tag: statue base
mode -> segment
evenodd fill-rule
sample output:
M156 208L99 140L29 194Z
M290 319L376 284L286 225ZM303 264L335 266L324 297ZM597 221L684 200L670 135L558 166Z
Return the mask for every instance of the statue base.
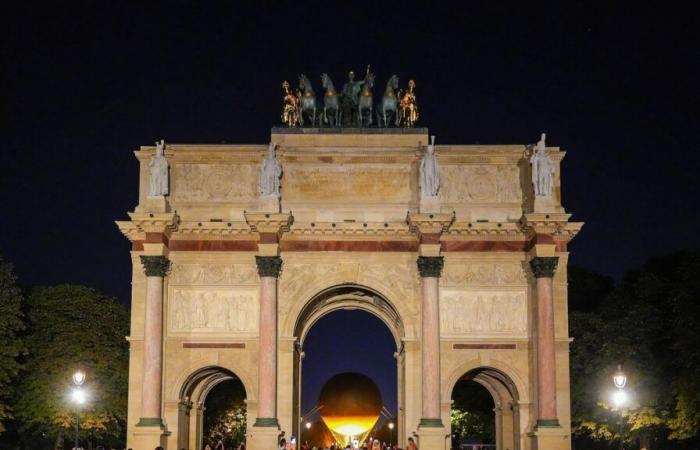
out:
M419 207L419 213L440 213L441 209L440 199L436 196L426 197L428 196L421 196Z
M535 197L534 206L534 213L563 213L565 209L556 203L553 197Z
M276 196L260 196L256 203L256 211L260 212L264 212L281 213L280 198Z
M144 212L161 213L165 213L170 212L170 206L167 197L163 196L148 196L143 204L138 206L135 210L135 212Z

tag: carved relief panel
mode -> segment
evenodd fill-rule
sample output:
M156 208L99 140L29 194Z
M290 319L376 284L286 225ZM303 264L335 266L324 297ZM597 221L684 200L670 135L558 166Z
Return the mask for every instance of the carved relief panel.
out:
M525 292L468 291L466 292L449 291L441 293L440 303L441 325L441 336L466 336L470 335L491 336L526 337L528 319L527 296Z
M187 333L256 333L258 325L258 294L256 270L254 265L242 264L173 264L169 278L168 313L168 329L170 334Z
M443 274L440 280L441 286L450 287L463 287L465 288L479 286L527 286L527 276L522 262L473 263L466 263L462 264L454 262L450 262L444 265Z
M252 289L243 290L234 288L206 289L180 288L173 288L169 303L169 329L172 333L187 332L202 332L206 333L219 332L236 332L251 333L257 331L258 315L257 291Z
M439 195L442 202L447 203L520 203L522 199L522 192L520 182L519 168L514 165L443 165L441 169L441 179Z
M172 190L171 195L171 201L196 202L246 202L257 198L258 166L249 164L197 164L181 163L174 165L171 169Z

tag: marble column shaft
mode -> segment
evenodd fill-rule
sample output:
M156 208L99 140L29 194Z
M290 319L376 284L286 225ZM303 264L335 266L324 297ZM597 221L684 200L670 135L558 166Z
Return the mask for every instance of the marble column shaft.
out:
M536 280L537 312L537 375L538 397L538 426L558 426L556 402L556 370L554 322L553 287L553 278L557 267L558 257L535 257L529 262Z
M260 288L260 296L258 370L258 417L254 426L276 426L278 422L276 417L277 359L277 280L282 262L281 257L263 256L257 256L256 260L261 281Z
M163 256L140 256L147 277L144 326L143 355L142 400L141 420L139 424L143 426L161 424L162 373L163 311L163 279L169 268L169 260Z
M421 351L422 363L422 394L421 427L442 427L440 408L440 359L439 283L439 278L443 265L443 257L422 257L418 257L418 267L422 282L422 313L421 317L422 329Z

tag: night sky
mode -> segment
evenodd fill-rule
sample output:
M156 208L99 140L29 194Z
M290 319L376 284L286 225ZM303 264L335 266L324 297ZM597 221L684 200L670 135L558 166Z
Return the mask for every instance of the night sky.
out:
M320 91L319 73L328 72L340 88L349 69L361 73L371 63L380 90L390 73L398 73L403 87L410 77L416 80L422 125L437 135L438 144L532 144L544 130L549 143L569 152L563 164L564 206L587 225L571 245L572 263L618 278L651 255L699 246L697 198L700 160L697 136L700 62L697 15L668 2L648 6L636 1L632 6L567 2L540 8L531 3L482 2L459 7L427 2L420 9L403 2L356 2L288 3L283 6L260 2L187 2L149 3L101 1L51 5L28 2L2 2L1 12L0 126L0 255L15 264L21 286L77 283L92 286L128 304L130 285L129 245L112 221L125 219L137 202L137 165L132 150L161 138L174 143L266 143L279 117L282 79L296 82L299 73L305 73ZM346 359L362 361L362 349L352 347ZM342 364L326 367L330 377Z

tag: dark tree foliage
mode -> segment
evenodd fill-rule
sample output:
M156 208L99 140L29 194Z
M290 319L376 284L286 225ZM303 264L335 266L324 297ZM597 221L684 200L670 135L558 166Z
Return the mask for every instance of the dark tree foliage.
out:
M618 287L606 294L597 283L572 283L569 288L575 298L590 298L600 294L605 296L592 301L598 306L589 310L570 312L570 333L574 340L571 347L572 409L573 426L578 440L599 443L622 439L641 448L692 448L698 444L700 420L700 302L700 252L685 252L652 259L640 270L629 273ZM629 402L619 411L610 402L613 389L611 376L620 363L628 376Z
M15 284L16 280L11 264L4 262L0 257L0 436L5 430L4 422L12 417L12 408L9 404L15 392L15 381L20 369L19 358L24 350L20 334L24 328L21 311L22 297L20 290Z
M223 441L226 448L236 447L245 440L246 424L246 394L245 389L241 381L237 379L225 381L215 386L208 394L205 403L206 411L204 423L205 436L208 443L213 449L219 440Z
M45 448L51 445L61 445L63 437L70 431L72 440L75 425L76 413L80 411L80 431L83 440L108 443L123 437L127 409L128 347L125 337L128 333L128 310L114 300L86 287L70 285L34 289L27 297L27 327L25 340L28 353L23 374L20 381L15 409L22 439L28 448ZM79 409L71 400L72 375L77 368L85 371L87 376L84 387L87 393L87 403Z
M495 435L494 401L489 392L476 382L468 379L462 379L457 382L453 390L452 398L453 402L451 411L452 435L453 445L457 446L463 439L474 439L486 443L495 443Z

